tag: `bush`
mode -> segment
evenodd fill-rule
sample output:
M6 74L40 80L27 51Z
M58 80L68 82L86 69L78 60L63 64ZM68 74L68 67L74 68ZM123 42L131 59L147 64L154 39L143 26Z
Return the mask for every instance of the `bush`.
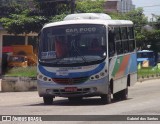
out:
M17 76L22 77L36 77L37 73L37 67L35 66L31 66L29 67L25 67L27 68L21 67L16 67L8 69L8 70L5 74L5 76L10 76L19 77Z

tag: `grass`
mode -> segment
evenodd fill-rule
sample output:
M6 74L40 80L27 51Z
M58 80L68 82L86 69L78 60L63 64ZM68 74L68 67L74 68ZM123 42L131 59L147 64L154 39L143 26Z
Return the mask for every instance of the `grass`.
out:
M24 68L22 67L16 67L8 69L4 76L8 76L21 77L36 77L37 75L37 67L35 66L32 66Z
M158 75L159 77L160 73L160 69L156 66L155 67L151 67L138 69L138 77L151 77L152 76L153 77Z

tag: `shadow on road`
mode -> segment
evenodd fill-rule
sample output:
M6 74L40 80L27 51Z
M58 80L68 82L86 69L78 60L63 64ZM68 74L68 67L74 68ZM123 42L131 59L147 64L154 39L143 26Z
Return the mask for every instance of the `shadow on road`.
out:
M67 99L58 100L54 99L53 104L49 105L44 105L44 103L42 103L27 105L28 106L95 106L106 105L110 105L108 104L103 104L100 98L85 98L79 101L70 101ZM115 102L112 98L112 103L109 104L113 104L118 102L122 102L122 100L116 101ZM130 100L133 98L129 98L126 100Z

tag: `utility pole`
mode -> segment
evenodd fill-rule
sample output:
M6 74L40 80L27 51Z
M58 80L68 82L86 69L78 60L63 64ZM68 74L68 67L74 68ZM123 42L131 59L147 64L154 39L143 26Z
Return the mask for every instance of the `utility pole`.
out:
M71 0L71 13L72 15L75 11L75 0Z

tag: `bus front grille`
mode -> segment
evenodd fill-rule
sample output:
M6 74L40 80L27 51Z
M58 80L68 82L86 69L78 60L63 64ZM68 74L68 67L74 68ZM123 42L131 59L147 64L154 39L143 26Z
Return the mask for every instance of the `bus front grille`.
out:
M53 78L52 80L56 83L64 85L71 85L83 83L89 79L89 77L80 77L78 78Z

